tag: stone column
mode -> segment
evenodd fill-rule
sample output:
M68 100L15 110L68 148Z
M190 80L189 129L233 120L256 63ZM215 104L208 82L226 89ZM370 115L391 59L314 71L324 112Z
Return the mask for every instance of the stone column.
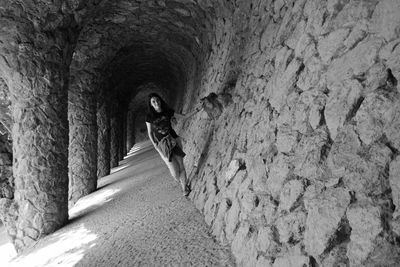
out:
M110 174L110 114L110 110L108 98L104 96L105 93L104 86L99 95L97 105L97 115L98 137L98 165L97 174L98 178L100 178Z
M70 42L74 39L72 32L57 30L47 33L36 32L32 29L28 35L18 37L24 40L13 47L11 42L9 49L0 52L3 56L0 60L0 67L7 77L3 77L8 83L11 95L13 125L12 129L13 151L13 173L15 181L15 191L13 203L8 203L8 208L13 210L16 231L15 242L16 249L20 251L24 248L31 245L42 236L53 232L64 225L68 219L68 157L67 90L68 86L69 66L72 55L73 46Z
M1 222L5 225L7 232L10 238L14 241L16 237L17 231L15 224L15 205L12 209L11 207L16 204L14 202L14 191L15 193L14 178L12 172L12 146L11 142L7 138L8 133L4 135L0 135L0 200L0 218Z
M3 135L0 135L0 192L0 198L14 199L14 181L12 173L12 146L11 142L7 138L7 134Z
M71 84L68 96L68 116L70 132L69 137L69 208L80 198L96 190L97 186L97 115L97 99L96 94L98 82L98 78L94 75L87 72L79 72L73 74L76 80Z
M134 144L134 118L133 113L130 109L127 114L127 144L126 148L128 153Z
M123 111L122 113L120 109L118 112L117 121L117 136L118 148L117 155L118 161L119 161L123 159L123 155L124 149L125 151L126 144L124 141L124 128L123 123L124 125Z
M121 142L122 140L121 149L120 158L122 161L123 157L127 154L127 113L128 112L124 111L120 113L122 113L121 120Z
M111 168L118 166L119 156L119 142L118 140L119 134L117 111L117 109L115 105L111 105L111 110L110 131L110 140L111 138L110 145L110 155L111 159L110 162Z

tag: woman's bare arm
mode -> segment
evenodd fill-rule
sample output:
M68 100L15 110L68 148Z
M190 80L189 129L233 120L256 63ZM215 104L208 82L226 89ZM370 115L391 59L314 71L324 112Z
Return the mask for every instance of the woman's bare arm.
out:
M195 106L195 107L191 112L184 114L179 113L175 112L174 115L177 119L186 119L192 116L198 112L202 109L202 103L200 103Z

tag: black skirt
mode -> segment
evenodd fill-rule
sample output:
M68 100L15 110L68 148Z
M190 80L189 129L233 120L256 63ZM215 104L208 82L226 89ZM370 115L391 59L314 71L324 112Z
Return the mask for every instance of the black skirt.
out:
M172 149L172 154L174 154L178 156L183 158L183 156L184 158L186 154L184 152L180 147L178 144Z

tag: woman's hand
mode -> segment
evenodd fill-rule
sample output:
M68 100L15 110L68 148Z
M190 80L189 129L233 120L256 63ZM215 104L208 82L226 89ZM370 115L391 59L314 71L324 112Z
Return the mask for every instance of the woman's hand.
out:
M175 111L174 116L175 117L179 119L186 119L192 116L203 109L203 105L204 104L200 103L195 106L195 109L188 113L184 114L176 113Z

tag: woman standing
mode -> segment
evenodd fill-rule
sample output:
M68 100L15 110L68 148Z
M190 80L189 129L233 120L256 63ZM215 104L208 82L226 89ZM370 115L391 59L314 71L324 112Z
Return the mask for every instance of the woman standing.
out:
M146 124L149 137L154 147L166 164L172 176L179 184L180 181L184 196L187 196L190 192L190 188L187 183L186 173L183 162L183 158L185 154L179 145L177 141L178 136L171 125L171 119L175 118L180 119L184 119L190 117L201 109L201 106L197 106L194 111L184 115L177 113L165 103L165 102L157 93L151 93L148 97L148 106L149 112L146 117Z

